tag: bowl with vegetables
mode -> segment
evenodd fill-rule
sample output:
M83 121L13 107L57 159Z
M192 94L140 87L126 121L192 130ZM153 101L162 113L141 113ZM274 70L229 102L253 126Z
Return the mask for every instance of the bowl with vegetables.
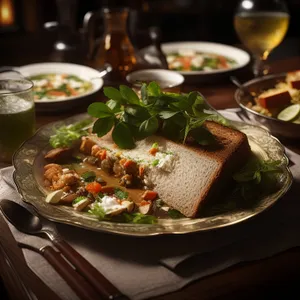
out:
M169 43L163 43L161 47L167 59L169 69L178 72L184 76L187 81L204 81L219 78L223 75L228 75L228 72L233 72L246 66L250 61L250 55L245 51L235 47L223 44L208 42L173 42ZM147 53L147 48L142 51Z
M40 63L25 65L15 69L23 75L34 83L33 91L33 95L37 111L55 111L64 109L68 109L68 107L84 103L87 99L87 97L99 91L103 85L103 81L101 78L101 74L98 70L82 65L67 63L48 63Z
M244 83L243 86L251 93L245 93L242 89L237 89L235 93L235 100L242 110L246 117L255 123L263 126L269 130L274 135L280 138L296 139L300 139L300 71L295 71L277 74L273 74L266 76L253 79Z

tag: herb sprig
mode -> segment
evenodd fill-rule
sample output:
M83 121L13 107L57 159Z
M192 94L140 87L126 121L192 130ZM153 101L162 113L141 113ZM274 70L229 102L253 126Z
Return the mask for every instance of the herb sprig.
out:
M71 146L73 142L77 140L81 137L88 134L87 129L88 126L92 124L93 120L90 118L91 119L86 119L81 121L74 124L69 125L65 126L65 125L55 129L55 133L51 136L49 141L50 145L54 148L63 147L67 147Z
M214 142L214 137L206 128L202 127L203 123L207 120L212 120L227 125L227 121L222 117L213 111L207 109L206 105L203 98L200 93L194 92L179 94L167 92L163 92L160 87L156 82L150 82L149 84L143 83L141 87L141 100L134 90L124 85L120 85L118 89L111 87L104 87L104 94L109 100L105 103L100 102L92 103L88 108L88 113L93 117L97 119L93 127L93 133L95 133L100 137L112 130L112 137L115 143L121 148L133 148L136 141L158 133L166 137L175 141L185 143L188 137L191 137L201 145L207 145Z
M270 192L276 188L276 174L282 173L281 161L273 160L262 160L255 157L250 159L246 165L240 170L233 175L233 179L237 182L237 187L235 192L237 192L242 196L244 200L252 200L258 197L259 194L263 192Z

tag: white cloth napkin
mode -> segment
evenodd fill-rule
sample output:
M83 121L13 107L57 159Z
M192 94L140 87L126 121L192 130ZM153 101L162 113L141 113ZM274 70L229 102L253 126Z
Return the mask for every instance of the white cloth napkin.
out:
M66 225L56 224L58 232L78 251L106 276L116 286L131 299L145 299L178 290L193 281L217 272L238 263L266 258L285 250L300 245L300 198L300 156L286 148L287 154L292 162L291 168L294 178L294 182L289 192L270 209L251 219L233 226L212 231L175 236L160 236L145 238L121 236L90 231ZM38 254L29 250L24 250L25 257L30 267L63 299L77 300L78 298L51 266ZM9 199L24 204L15 190L12 178L13 167L1 169L0 188L0 197ZM32 244L38 247L50 243L46 240L38 237L22 234L10 225L11 230L18 241ZM236 110L220 111L226 118L238 120Z

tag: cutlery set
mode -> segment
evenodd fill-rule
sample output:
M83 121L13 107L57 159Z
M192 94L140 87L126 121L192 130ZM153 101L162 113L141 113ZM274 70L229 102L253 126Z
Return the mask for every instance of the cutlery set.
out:
M39 216L33 214L24 207L11 200L3 199L0 202L0 208L7 220L17 228L21 232L32 235L44 235L52 242L53 246L45 246L41 248L37 248L31 245L22 243L18 243L18 247L29 249L42 255L70 286L81 300L113 299L124 300L129 298L124 295L93 266L69 244L54 230L47 227Z

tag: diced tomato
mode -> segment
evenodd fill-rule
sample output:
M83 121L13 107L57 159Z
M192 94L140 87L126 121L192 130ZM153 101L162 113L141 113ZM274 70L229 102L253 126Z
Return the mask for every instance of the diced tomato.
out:
M107 151L104 149L100 150L97 154L97 157L99 157L101 161L105 159L106 159L107 155Z
M143 199L146 200L151 200L151 201L157 198L158 194L157 192L149 190L147 190L142 196Z
M132 160L126 160L126 162L122 165L126 168L127 168L136 164L137 163Z
M149 152L151 155L155 156L158 151L158 148L154 147L150 149Z
M140 165L139 168L139 176L142 177L143 177L145 168L143 167L145 166Z
M183 60L183 69L186 70L190 70L192 57L184 57Z
M120 165L124 166L124 164L125 164L127 160L124 158L123 158L119 161Z
M66 96L66 93L62 91L61 91L51 90L53 91L49 91L46 93L52 96Z
M69 86L68 85L68 90L69 90L72 96L76 96L78 93L78 91L77 91Z
M102 188L101 184L95 181L93 182L92 182L86 185L85 189L90 193L95 194L99 193L102 189Z
M149 203L149 201L143 200L140 202L140 206L148 205Z
M228 67L228 65L226 59L222 56L218 56L219 60L219 65L223 68L227 69Z

